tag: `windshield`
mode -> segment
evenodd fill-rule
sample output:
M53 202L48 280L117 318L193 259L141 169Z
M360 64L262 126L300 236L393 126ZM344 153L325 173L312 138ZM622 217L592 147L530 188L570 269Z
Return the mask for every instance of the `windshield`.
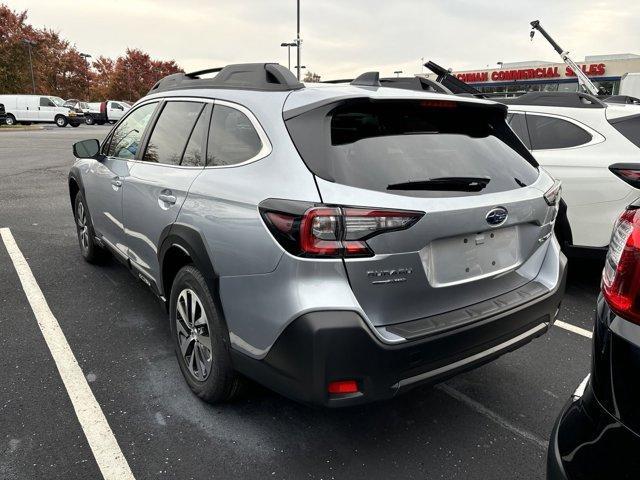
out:
M65 100L62 99L62 98L54 96L51 96L47 98L49 98L52 100L55 105L60 107L65 105Z
M449 101L373 101L366 99L333 104L304 113L287 121L287 126L294 142L308 167L317 175L327 180L355 187L404 195L428 197L474 195L517 189L532 184L538 177L537 164L506 124L503 111L496 108Z

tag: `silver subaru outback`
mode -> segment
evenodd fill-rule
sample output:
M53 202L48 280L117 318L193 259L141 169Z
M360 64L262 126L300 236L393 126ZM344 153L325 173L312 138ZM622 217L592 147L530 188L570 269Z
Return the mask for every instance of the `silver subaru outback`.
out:
M561 186L542 170L505 121L506 107L489 101L386 86L377 73L368 72L350 83L303 85L288 70L276 64L244 64L163 78L126 115L101 143L89 139L73 145L76 161L69 174L69 188L81 252L86 261L98 262L108 250L159 297L168 311L178 362L188 384L201 399L216 403L234 398L247 377L298 401L335 407L388 399L417 385L433 383L496 358L543 334L555 320L565 285L566 261L553 234Z

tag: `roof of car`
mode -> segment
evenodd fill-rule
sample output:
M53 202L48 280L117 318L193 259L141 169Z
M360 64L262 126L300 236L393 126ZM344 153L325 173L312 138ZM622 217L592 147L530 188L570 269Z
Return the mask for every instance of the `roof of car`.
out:
M606 105L599 99L591 95L578 92L529 92L517 97L496 99L495 100L508 105L522 105L545 106L559 107L580 108L606 108Z

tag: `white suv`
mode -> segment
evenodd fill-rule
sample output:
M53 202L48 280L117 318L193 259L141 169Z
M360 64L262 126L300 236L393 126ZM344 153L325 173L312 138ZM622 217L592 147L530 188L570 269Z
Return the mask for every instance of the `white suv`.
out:
M578 93L562 93L532 92L515 98L499 99L508 106L508 122L539 163L554 177L562 181L568 223L559 226L558 236L563 246L573 253L604 253L609 242L613 225L620 211L640 196L640 105L607 104L589 95Z

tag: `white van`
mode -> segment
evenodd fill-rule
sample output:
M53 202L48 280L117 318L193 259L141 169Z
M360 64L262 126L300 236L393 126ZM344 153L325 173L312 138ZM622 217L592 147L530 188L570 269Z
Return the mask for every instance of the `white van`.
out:
M30 95L0 95L0 103L4 104L6 115L6 124L11 125L18 123L54 123L59 127L65 127L68 123L74 127L79 126L84 120L84 116L81 110L73 108L64 107L56 102L57 97Z

